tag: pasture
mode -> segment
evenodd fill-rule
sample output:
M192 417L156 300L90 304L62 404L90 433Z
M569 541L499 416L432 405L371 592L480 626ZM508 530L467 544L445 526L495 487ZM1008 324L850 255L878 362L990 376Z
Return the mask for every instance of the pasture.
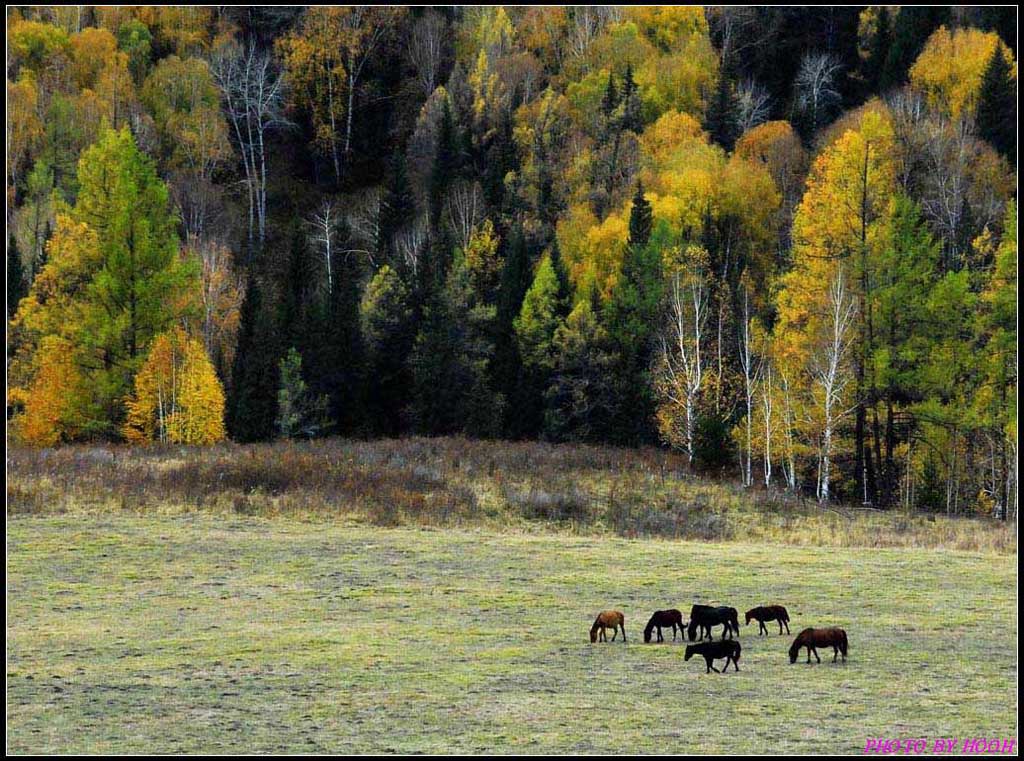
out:
M18 753L343 752L861 752L868 737L1013 737L1016 730L1016 556L915 548L883 549L825 548L495 531L491 529L383 527L276 517L153 512L18 514L7 521L7 750ZM842 625L851 637L848 663L788 664L789 636L757 637L757 623L742 627L740 673L707 674L701 658L683 663L683 644L642 644L642 629L652 610L720 602L741 610L773 601L788 606L794 634L807 625ZM588 631L596 612L606 607L624 611L629 642L589 643Z

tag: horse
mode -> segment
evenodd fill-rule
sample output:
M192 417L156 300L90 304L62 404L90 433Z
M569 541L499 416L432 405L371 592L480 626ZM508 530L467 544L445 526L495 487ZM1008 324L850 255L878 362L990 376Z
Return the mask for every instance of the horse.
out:
M664 641L662 634L662 627L672 626L673 641L676 641L676 630L678 626L679 635L685 639L685 634L681 611L674 609L668 610L656 611L651 617L644 630L644 642L648 644L651 640L653 630L657 627L657 640L659 643Z
M847 633L842 629L837 627L828 628L807 628L799 633L789 650L789 655L791 664L795 663L801 648L806 647L808 652L807 661L809 665L812 651L818 663L822 662L817 652L817 647L832 647L834 651L833 664L841 652L844 663L846 661L848 649Z
M724 606L714 607L696 604L691 607L691 620L688 627L689 639L695 642L697 627L701 628L701 642L705 637L705 632L707 637L713 639L712 626L723 624L722 640L728 635L731 640L733 633L739 636L738 614L735 608Z
M706 674L713 670L717 673L724 673L728 669L729 661L733 663L735 670L738 671L738 661L741 655L741 644L737 641L732 640L728 641L708 642L693 645L687 645L685 653L685 660L689 661L694 654L698 654L704 657L707 667ZM727 661L721 672L711 664L714 660L723 658Z
M623 642L626 642L626 634L624 626L624 616L622 612L611 610L606 610L598 614L590 631L590 639L591 643L597 642L600 635L600 641L607 641L606 628L613 628L613 633L612 642L617 636L620 627L623 635Z
M756 607L747 611L745 615L746 621L746 626L750 624L752 618L759 622L759 636L762 632L768 636L768 632L765 622L774 620L778 622L779 626L779 635L783 633L783 627L785 624L786 634L790 633L788 625L789 620L789 616L785 607L777 605Z

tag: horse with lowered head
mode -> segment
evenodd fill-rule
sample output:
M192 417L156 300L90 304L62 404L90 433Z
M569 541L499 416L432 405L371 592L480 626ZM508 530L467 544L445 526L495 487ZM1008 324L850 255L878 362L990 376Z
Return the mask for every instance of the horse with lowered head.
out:
M687 646L685 653L685 660L689 661L694 654L702 655L706 662L706 673L714 672L721 673L727 670L730 660L738 672L738 663L741 653L741 646L739 642L731 640L730 641L706 642ZM712 665L713 660L725 658L726 663L721 672Z
M705 637L705 633L708 638L713 639L712 627L720 624L724 626L722 636L723 641L728 636L732 639L733 633L739 636L738 613L735 608L724 606L715 607L696 604L691 607L690 623L688 629L689 639L695 642L698 626L701 630L701 642Z
M795 663L801 648L806 647L808 652L807 661L809 665L812 651L818 663L822 662L817 652L817 647L832 647L834 651L833 664L841 652L844 663L846 661L848 649L847 633L842 629L837 627L828 628L807 628L799 633L789 650L789 655L791 664Z
M653 630L657 628L657 640L659 643L664 641L662 633L662 627L672 627L673 641L676 641L676 631L677 627L681 638L685 639L685 634L681 611L674 609L668 610L656 611L651 617L644 630L644 642L648 644L651 640Z
M783 632L783 627L785 624L786 633L790 633L788 625L789 620L789 616L785 607L777 605L755 607L745 613L746 625L750 625L751 619L756 619L759 623L759 635L763 632L766 636L768 632L765 622L774 620L778 622L780 636Z
M624 626L624 616L622 612L611 610L606 610L598 614L590 631L590 640L592 643L597 642L600 636L600 641L607 641L606 629L610 627L613 631L612 642L617 636L620 627L623 635L623 642L626 642L626 634Z

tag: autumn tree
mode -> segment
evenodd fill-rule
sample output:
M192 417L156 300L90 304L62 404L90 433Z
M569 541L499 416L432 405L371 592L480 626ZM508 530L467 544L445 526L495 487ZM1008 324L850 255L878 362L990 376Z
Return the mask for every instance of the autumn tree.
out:
M220 382L200 340L189 336L178 327L155 338L145 361L134 379L134 393L127 403L127 416L123 431L125 438L132 443L153 442L202 445L217 443L225 438L224 413L225 401Z
M793 227L794 261L798 271L822 288L837 283L836 267L844 267L843 297L853 294L857 324L853 353L856 372L855 466L859 495L865 503L877 502L876 457L879 446L869 446L869 433L877 440L882 435L875 411L871 421L869 415L877 390L877 380L869 359L876 340L874 305L877 261L887 228L895 186L894 136L891 119L884 109L867 108L861 114L856 128L848 130L817 158L807 183L807 190L797 211ZM808 303L814 303L815 295L807 293Z
M277 44L290 84L290 96L294 105L305 113L310 123L313 144L318 152L331 160L336 184L340 183L342 174L342 124L346 115L346 93L349 83L343 48L340 43L348 29L351 9L325 6L308 8L294 31L279 40Z
M33 354L44 336L58 336L74 347L72 362L90 401L80 413L85 430L105 435L117 433L124 418L123 402L154 338L182 319L195 314L198 278L195 262L180 256L166 186L158 179L153 162L140 153L127 129L119 131L108 130L98 143L84 152L78 166L80 189L72 214L58 216L56 229L48 245L48 260L16 316L17 329L26 335L21 360L31 367ZM26 414L31 414L32 397L26 402Z

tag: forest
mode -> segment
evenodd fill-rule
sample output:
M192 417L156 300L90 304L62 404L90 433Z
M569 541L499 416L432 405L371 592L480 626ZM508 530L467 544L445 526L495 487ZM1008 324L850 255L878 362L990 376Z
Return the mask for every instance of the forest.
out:
M7 12L7 420L10 439L33 448L88 441L200 445L335 436L366 440L418 435L666 447L681 452L692 471L829 502L1016 519L1017 447L1016 7L197 7L9 6Z

